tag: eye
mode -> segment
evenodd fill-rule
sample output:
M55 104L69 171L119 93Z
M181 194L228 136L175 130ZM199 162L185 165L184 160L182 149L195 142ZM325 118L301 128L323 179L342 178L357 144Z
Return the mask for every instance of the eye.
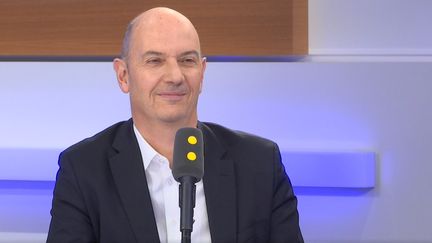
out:
M162 59L160 58L154 57L156 58L150 58L146 60L146 64L155 65L161 64L162 63Z
M186 65L195 65L197 63L196 58L192 57L184 57L180 59L180 62Z

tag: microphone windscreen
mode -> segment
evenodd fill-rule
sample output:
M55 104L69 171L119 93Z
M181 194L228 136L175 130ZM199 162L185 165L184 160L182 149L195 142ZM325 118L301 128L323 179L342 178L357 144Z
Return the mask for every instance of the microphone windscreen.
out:
M203 136L201 130L194 128L186 127L178 130L176 134L174 143L173 162L172 173L175 180L180 181L180 178L184 176L190 176L195 178L197 182L200 181L203 176L204 172L204 151Z

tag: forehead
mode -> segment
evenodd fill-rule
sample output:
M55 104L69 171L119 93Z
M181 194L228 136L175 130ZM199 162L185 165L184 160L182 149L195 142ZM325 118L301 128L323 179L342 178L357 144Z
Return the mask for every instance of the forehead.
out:
M155 51L168 54L175 54L192 50L200 52L200 47L198 35L192 24L186 19L178 18L177 16L157 15L147 18L143 18L138 22L131 39L131 45L132 53L141 53L149 51Z

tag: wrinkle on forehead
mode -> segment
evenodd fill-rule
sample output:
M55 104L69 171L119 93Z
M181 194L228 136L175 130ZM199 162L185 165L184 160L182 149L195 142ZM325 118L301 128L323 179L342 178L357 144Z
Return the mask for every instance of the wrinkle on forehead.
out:
M199 52L201 57L201 46L198 34L195 28L190 20L182 14L172 9L162 7L158 7L146 11L136 17L128 24L123 40L121 55L122 59L129 62L131 50L137 41L142 42L149 38L150 35L163 35L167 36L171 33L172 34L176 33L180 35L187 36L187 38L196 43L197 46L194 49ZM171 36L164 40L174 39Z
M197 51L201 54L200 40L197 31L189 19L175 10L164 7L158 7L146 11L136 17L128 24L123 40L121 52L121 56L127 63L128 61L133 43L136 38L137 32L140 33L141 37L138 41L142 41L148 38L145 36L149 33L168 32L181 29L183 33L181 34L189 34L191 40L196 41L197 47Z
M158 7L149 10L136 17L133 21L135 26L134 31L135 32L139 31L144 33L154 31L159 32L163 31L178 30L178 29L182 30L186 33L191 34L197 41L199 46L199 37L197 32L190 20L180 13L174 10L167 8L162 7Z

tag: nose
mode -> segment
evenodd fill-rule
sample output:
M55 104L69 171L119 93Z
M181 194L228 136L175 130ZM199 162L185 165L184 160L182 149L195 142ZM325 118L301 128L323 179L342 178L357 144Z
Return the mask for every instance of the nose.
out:
M167 61L165 73L165 81L174 84L179 84L184 81L184 76L182 71L177 61L176 59Z

